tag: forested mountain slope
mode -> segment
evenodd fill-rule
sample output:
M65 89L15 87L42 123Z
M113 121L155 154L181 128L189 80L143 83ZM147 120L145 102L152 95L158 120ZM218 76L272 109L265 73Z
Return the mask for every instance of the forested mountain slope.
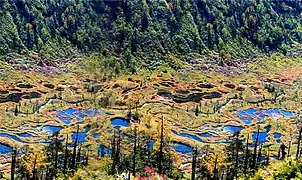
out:
M192 53L204 54L212 50L220 53L221 57L227 56L235 59L252 55L258 52L266 52L279 51L285 54L290 49L290 45L302 42L302 3L298 1L279 0L274 1L264 0L155 0L120 0L116 1L110 0L1 0L0 5L0 53L4 55L10 52L25 53L29 51L39 52L42 57L49 59L56 59L80 53L100 52L107 55L113 55L121 58L122 64L131 67L138 63L151 65L159 61L164 61L164 56L168 54L185 55Z

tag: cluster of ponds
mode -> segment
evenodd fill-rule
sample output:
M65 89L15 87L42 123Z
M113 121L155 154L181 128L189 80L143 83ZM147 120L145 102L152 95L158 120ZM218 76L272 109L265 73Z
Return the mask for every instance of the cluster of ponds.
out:
M172 130L172 133L176 136L189 139L203 143L228 143L228 138L220 138L220 134L223 133L231 135L244 129L244 126L232 125L224 125L213 127L206 125L204 127L200 127L198 132L191 132L187 131L183 132ZM64 126L54 125L43 125L45 126L28 127L27 131L23 131L18 133L7 133L7 131L0 131L0 137L11 139L11 140L23 143L41 143L46 141L41 139L39 133L46 133L47 135L51 135L62 130ZM275 118L290 117L297 115L294 112L278 109L259 110L251 108L251 109L244 110L235 112L234 116L238 117L246 126L252 124L254 120L258 121L255 123L263 123L267 117ZM101 114L109 115L109 113L96 109L80 110L72 108L55 112L54 117L58 118L65 126L71 124L74 120L78 124L86 117L92 117ZM192 152L192 147L183 143L175 143L170 146L177 152L185 154ZM112 126L116 129L129 126L130 122L123 118L113 118L111 121ZM268 133L270 131L270 127L266 127L264 132L260 132L258 138L260 143L263 143L267 141ZM78 142L82 143L86 141L89 129L85 129L83 132L79 132L78 137ZM98 151L100 155L103 156L111 153L111 150L100 143ZM6 154L12 151L12 148L5 144L0 144L0 154ZM281 139L282 134L276 132L272 134L276 142L277 143L281 143L280 137ZM101 134L91 134L94 139L98 138ZM256 132L253 133L252 140L256 140ZM77 133L73 132L72 139L74 141ZM151 145L153 146L154 142L152 141Z
M205 126L199 128L199 131L190 132L183 128L184 131L180 131L172 130L172 133L185 139L191 139L191 140L203 143L226 143L224 144L230 143L228 138L219 138L221 137L225 137L221 134L226 133L230 136L237 132L239 132L249 125L255 124L263 124L267 118L271 118L276 119L284 117L291 117L296 116L296 113L291 111L275 108L273 109L261 110L253 108L248 109L234 112L234 116L236 117L244 124L243 126L239 125L223 125L212 127L208 125L203 125ZM253 142L255 142L258 134L258 141L260 144L264 143L268 141L268 134L270 131L270 126L266 126L263 132L259 132L259 135L255 130L252 135ZM172 146L176 151L184 154L193 152L193 150L191 146L181 143L179 143ZM282 134L278 132L274 132L273 135L275 142L279 144L282 143L281 140Z
M277 108L264 110L261 110L253 108L249 108L249 109L238 111L235 114L244 124L249 125L253 123L253 119L257 120L257 123L260 124L268 117L276 119L283 117L292 117L296 115L296 113L294 112L289 111Z

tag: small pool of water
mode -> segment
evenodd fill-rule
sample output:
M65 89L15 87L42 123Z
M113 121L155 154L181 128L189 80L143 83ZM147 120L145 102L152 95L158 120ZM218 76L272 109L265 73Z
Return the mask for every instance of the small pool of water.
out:
M86 140L87 135L86 132L79 132L78 135L78 143L80 144L86 141ZM72 141L75 141L76 137L76 132L73 132L72 135Z
M176 152L178 152L184 154L192 153L193 150L191 146L190 148L190 146L178 143L171 146Z
M148 143L148 147L151 151L152 149L153 151L154 145L155 142L152 140L151 139Z
M228 125L226 126L224 126L223 131L226 132L227 132L232 135L233 134L237 132L239 132L244 128L242 126Z
M245 114L249 115L247 116L255 117L256 115L255 114L257 111L257 109L252 108L248 108L250 109L244 110Z
M100 137L100 134L96 133L94 133L93 132L92 137L96 139Z
M23 133L19 133L18 136L25 138L30 138L35 137L37 136L31 133L25 132Z
M265 115L261 110L258 110L258 111L254 113L256 117L260 120L264 120L266 116Z
M257 157L257 161L264 162L268 161L267 160L267 157L263 156L259 157L261 158Z
M11 139L15 141L22 142L22 140L18 137L15 135L4 133L0 133L0 137L3 137Z
M202 137L207 138L211 138L213 135L210 133L207 132L203 133L198 134Z
M268 134L266 133L268 132L259 132L258 141L259 143L263 143L267 141ZM256 141L257 133L258 132L254 132L252 136L252 140L255 141Z
M277 139L281 138L282 134L280 133L275 132L274 134L273 132L273 136L276 140Z
M6 154L12 152L13 149L9 146L4 144L0 143L0 154Z
M179 136L192 139L193 140L195 140L201 142L203 141L196 135L191 134L187 133L182 133L184 132L179 133L174 130L172 130L173 133Z
M265 131L268 132L270 131L271 127L269 124L268 126L264 127Z
M49 125L45 125L42 129L42 131L48 134L49 135L51 135L62 130L63 128L60 126Z
M243 123L247 125L252 124L252 122L253 122L251 117L239 117L239 118Z
M78 110L79 109L70 108L69 109L58 111L55 113L57 114L56 117L60 119L64 124L70 124L72 121L72 119L82 120L84 118L88 116L91 117L96 115L99 114L99 111L96 109Z
M264 113L270 117L275 118L281 118L282 116L282 115L279 110L280 109L274 108L276 109L269 109L264 111Z
M58 116L58 119L63 122L63 123L69 125L67 124L71 124L72 120L72 118L66 117Z
M88 116L94 116L100 113L99 112L97 109L86 109L88 110L83 110L82 113Z
M129 123L126 119L122 118L115 118L111 119L111 124L116 128L124 127L128 127L129 125Z
M297 113L286 110L279 110L282 115L287 117L291 117L297 115L295 114Z
M202 140L196 135L185 133L179 133L179 137L180 136L192 139L197 141L202 142Z
M256 118L259 120L263 120L267 117L271 117L276 119L282 117L282 116L289 117L295 116L296 114L297 113L285 110L283 110L278 108L262 110L257 109L253 108L249 108L249 109L238 111L237 110L237 115L241 121L242 120L245 124L250 124L252 123L251 119Z
M98 149L99 151L99 155L103 157L104 156L112 153L112 150L107 147L103 145L99 145Z

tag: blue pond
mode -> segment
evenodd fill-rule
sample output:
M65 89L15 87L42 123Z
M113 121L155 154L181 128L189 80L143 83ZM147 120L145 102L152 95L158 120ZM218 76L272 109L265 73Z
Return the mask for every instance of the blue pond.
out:
M256 115L254 114L258 111L257 110L253 108L250 108L244 111L244 112L247 116L251 116L252 117Z
M175 144L171 146L173 147L172 148L177 152L184 154L191 153L193 151L192 147L188 146L189 145L179 144Z
M152 150L154 147L154 141L152 140L150 140L148 144L148 148Z
M92 135L93 139L94 137L95 139L100 137L100 134L96 133L93 133Z
M6 154L12 152L12 148L7 145L0 143L0 154Z
M202 142L202 141L198 136L186 133L179 133L180 136L192 139L198 141Z
M239 132L244 128L241 126L228 125L224 127L223 130L224 132L228 132L229 134L233 134L237 132Z
M4 137L20 142L22 142L22 140L18 137L15 135L13 135L5 133L0 133L0 137Z
M237 110L237 115L241 121L242 120L244 124L251 124L252 122L252 118L256 118L259 120L263 120L267 117L279 118L283 116L287 117L291 117L296 115L296 113L290 111L278 109L278 108L264 110L260 110L253 108L249 108L249 109L238 111Z
M260 111L258 111L254 113L257 117L259 120L264 120L266 116L265 115L262 111L258 110Z
M86 132L79 132L78 135L78 143L80 144L86 141L86 136L87 136ZM75 131L72 135L72 140L75 141L76 137L76 133Z
M268 132L269 132L271 128L270 124L269 126L264 127L265 131Z
M28 138L34 137L37 136L30 133L26 132L24 133L20 133L17 135L21 137Z
M179 133L173 130L172 131L173 133L179 136L180 136L192 139L197 141L202 142L202 140L196 135L194 135L186 133Z
M125 127L129 126L129 123L126 119L122 118L114 118L112 119L111 120L111 124L116 128Z
M252 118L250 117L241 117L240 119L243 123L248 125L251 124L252 124Z
M65 124L70 124L72 122L72 118L67 117L63 117L59 116L58 118Z
M212 136L213 135L207 132L199 134L201 137L207 138L211 138Z
M276 118L278 118L282 116L282 115L279 110L280 109L274 108L276 109L269 109L263 112L266 114L271 117Z
M97 109L89 109L87 110L83 110L82 113L88 116L94 116L100 113L99 112Z
M275 133L277 132L273 133L273 137L276 139L277 139L281 138L282 134L280 133Z
M70 124L72 120L72 119L76 118L74 119L80 120L88 116L92 117L100 113L99 112L97 109L79 110L72 108L70 108L65 110L59 111L57 111L57 117L65 124Z
M53 133L58 132L63 129L62 128L62 127L59 126L47 125L43 127L42 130L42 131L47 133L48 135L52 135Z
M263 143L267 141L267 139L266 141L268 134L267 136L267 132L259 132L258 141L259 143ZM257 136L257 132L254 132L252 136L252 140L255 141Z
M291 117L296 115L296 113L290 111L284 110L280 110L280 113L285 116L287 117Z
M101 145L98 147L99 153L102 157L104 156L112 153L111 149L110 149L103 145Z

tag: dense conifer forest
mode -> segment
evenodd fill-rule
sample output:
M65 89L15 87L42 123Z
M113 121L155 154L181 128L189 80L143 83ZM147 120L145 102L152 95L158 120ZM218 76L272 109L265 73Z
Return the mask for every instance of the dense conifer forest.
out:
M29 51L37 52L42 58L53 59L72 56L76 53L86 53L97 52L122 58L121 65L129 67L139 64L150 66L166 61L165 57L169 54L183 56L193 53L205 54L214 51L220 53L222 57L229 56L235 59L254 56L261 53L269 53L276 51L290 55L290 50L293 44L302 41L301 13L302 6L300 1L272 0L214 0L126 0L37 0L33 1L21 0L2 0L0 6L1 19L0 54L6 54L10 52L25 53Z

